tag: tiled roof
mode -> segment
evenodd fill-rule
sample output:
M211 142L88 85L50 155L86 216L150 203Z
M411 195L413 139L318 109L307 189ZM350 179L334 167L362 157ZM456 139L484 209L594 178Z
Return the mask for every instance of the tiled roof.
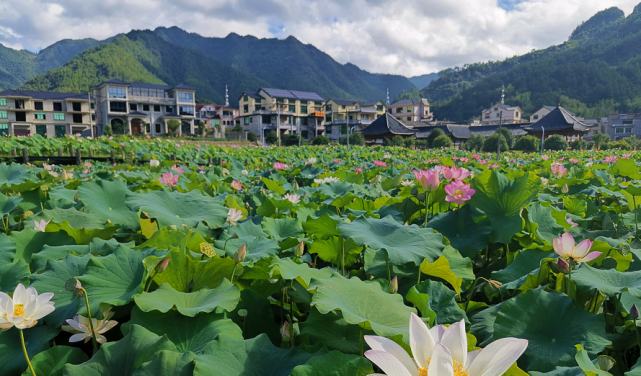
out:
M571 113L563 108L558 106L547 115L534 124L530 125L527 129L531 131L541 132L543 127L546 131L555 130L572 129L578 131L586 131L590 129L586 124L579 120Z
M499 127L498 125L474 126L455 124L445 124L441 125L428 126L419 128L415 138L419 139L428 137L431 132L436 128L441 129L445 135L460 139L466 139L473 134L479 134L487 137L497 132ZM521 136L527 134L526 130L519 124L507 124L502 126L502 128L506 129L513 133L516 136Z
M5 90L0 93L0 97L12 96L31 97L29 98L48 100L62 100L69 99L88 100L89 98L88 94L70 93L65 93L43 92L35 91L13 90Z
M364 135L381 135L389 133L393 134L406 135L412 135L416 133L416 129L409 128L400 121L392 116L388 113L385 113L385 115L379 116L377 119L364 129L360 131Z
M321 101L326 101L317 94L312 92L294 91L278 89L266 88L260 88L266 93L270 96L276 98L280 98L304 100Z
M389 106L390 107L400 106L413 105L420 105L424 103L420 100L410 99L404 99L406 100L401 100L394 103Z
M331 99L331 98L327 101L329 102L330 100L339 105L348 106L352 106L358 103L358 102L353 100L339 99Z
M499 104L493 106L490 108L498 107L506 110L511 111L515 110L519 108L518 106L511 106ZM488 111L491 109L486 109L483 111Z
M471 134L478 134L482 135L486 137L490 136L498 131L499 125L483 125L479 126L470 126L469 129ZM504 124L500 126L512 132L516 136L520 136L528 134L524 127L529 124Z
M358 102L361 107L369 107L377 105L380 101L367 101L363 102Z
M259 99L260 99L264 98L257 93L244 93L244 95L246 95L252 98Z

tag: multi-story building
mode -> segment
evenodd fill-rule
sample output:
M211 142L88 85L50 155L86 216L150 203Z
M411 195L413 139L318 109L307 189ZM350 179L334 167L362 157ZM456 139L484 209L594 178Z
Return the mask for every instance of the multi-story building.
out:
M13 90L5 90L0 93L0 135L13 135L24 136L38 134L48 137L61 137L71 134L82 133L87 136L91 134L91 126L94 122L93 115L93 107L88 94L68 93L59 93Z
M224 137L225 130L232 131L238 123L240 125L239 114L239 109L230 106L211 104L196 104L197 120L203 121L206 125L207 128L211 128L215 130L215 137ZM216 124L220 125L217 128Z
M409 121L419 121L428 122L433 120L433 116L430 110L430 105L426 99L417 100L413 99L404 99L387 106L387 110L391 115L400 120Z
M325 100L316 93L264 88L254 93L246 92L241 95L239 102L240 119L245 131L250 131L262 138L266 132L278 131L280 135L287 134L298 134L299 129L303 138L309 140L318 135L325 134L325 128L323 124L325 116L324 110Z
M195 88L184 85L172 86L138 83L129 83L118 80L112 79L92 87L96 111L96 122L99 134L103 134L106 125L110 125L115 133L120 133L136 135L145 134L156 136L168 133L167 121L174 119L178 120L181 124L177 131L180 134L195 134Z
M617 140L635 135L637 138L641 137L641 114L638 113L634 114L610 114L605 123L605 132L610 136L612 140Z
M488 109L482 110L481 125L498 125L499 123L506 124L514 124L524 122L521 118L522 112L519 106L510 106L502 104L498 104Z
M346 137L348 131L348 127L353 129L352 131L359 131L365 128L380 116L384 114L386 109L382 101L376 101L362 102L350 100L336 99L329 99L325 106L325 123L326 133L329 138L333 140L338 140L339 138Z

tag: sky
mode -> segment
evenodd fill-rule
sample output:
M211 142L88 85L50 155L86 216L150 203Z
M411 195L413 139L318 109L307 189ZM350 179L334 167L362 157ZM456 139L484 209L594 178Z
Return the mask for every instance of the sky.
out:
M616 5L628 15L640 0L351 0L50 0L0 0L0 43L7 47L37 51L59 40L88 38L103 39L135 29L153 29L159 26L175 26L209 37L223 37L232 32L242 35L253 35L260 38L285 38L292 35L304 43L312 44L341 63L351 63L373 73L386 73L410 76L425 74L469 63L500 60L564 42L576 27L599 11Z

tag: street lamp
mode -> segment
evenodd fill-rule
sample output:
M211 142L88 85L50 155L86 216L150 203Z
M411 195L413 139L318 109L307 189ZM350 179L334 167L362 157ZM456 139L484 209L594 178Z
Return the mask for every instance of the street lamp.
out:
M545 131L543 126L541 126L542 130L541 145L541 153L543 153L544 149L544 139Z
M499 122L498 134L497 151L497 161L499 160L500 154L500 142L502 135L501 131L502 129L501 124L502 126L502 111L500 111L499 116L500 117Z

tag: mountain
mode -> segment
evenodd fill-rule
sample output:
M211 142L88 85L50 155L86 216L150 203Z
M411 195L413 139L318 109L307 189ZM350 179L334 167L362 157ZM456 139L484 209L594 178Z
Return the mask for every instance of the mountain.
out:
M632 112L641 111L641 4L627 18L619 8L610 8L600 12L577 27L565 43L542 50L538 50L499 62L471 64L442 71L439 78L420 91L419 96L426 98L432 103L435 116L440 119L464 122L481 115L482 110L500 101L501 87L506 87L506 103L520 106L526 117L542 106L561 104L569 110L587 118L599 118L613 112Z
M426 74L418 76L416 76L408 78L411 83L417 88L422 88L426 87L429 83L439 78L439 73L429 73L431 74Z
M15 88L21 85L29 79L37 75L62 66L75 56L85 50L103 42L92 39L83 39L81 40L62 40L42 50L38 54L23 50L16 50L0 45L0 89Z

